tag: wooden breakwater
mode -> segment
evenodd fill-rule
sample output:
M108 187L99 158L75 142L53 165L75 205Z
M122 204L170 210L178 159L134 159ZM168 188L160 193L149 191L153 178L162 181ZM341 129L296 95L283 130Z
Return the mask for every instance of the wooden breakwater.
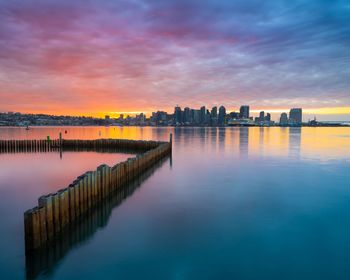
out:
M89 210L106 199L110 195L118 189L136 178L164 157L171 154L172 146L171 135L170 142L143 141L110 139L90 140L59 140L62 149L80 145L79 147L90 147L93 149L101 145L127 148L132 149L139 149L145 152L113 166L101 165L94 171L90 171L80 176L71 184L66 188L62 189L55 193L42 196L38 199L38 206L28 210L24 214L25 242L26 252L35 250L58 238L65 229L78 221L89 213ZM25 140L20 143L27 143L29 147L33 140ZM22 144L22 148L26 145Z
M84 140L54 139L56 140L0 140L0 153L24 153L41 152L68 151L91 150L114 149L126 150L145 151L156 148L162 143L166 143L168 142L148 141L131 140L121 139L108 139Z
M161 166L162 166L168 158L162 158L151 167L144 172L134 180L128 184L116 189L116 192L109 196L103 201L90 210L84 218L77 221L72 224L53 242L48 243L47 245L33 251L27 252L26 257L26 279L30 280L37 279L43 272L47 275L52 274L57 264L63 260L72 249L93 238L97 231L107 226L113 210L115 209L130 197L142 184L146 180Z

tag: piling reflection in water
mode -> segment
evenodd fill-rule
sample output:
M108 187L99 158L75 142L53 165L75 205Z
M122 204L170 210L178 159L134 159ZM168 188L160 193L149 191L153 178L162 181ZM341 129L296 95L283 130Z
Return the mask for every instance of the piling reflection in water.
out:
M48 245L43 247L38 250L27 253L26 258L26 279L35 279L42 275L49 275L53 273L58 263L74 248L89 241L99 229L103 228L107 225L113 209L122 204L124 200L125 200L133 194L135 190L141 186L143 182L149 178L155 171L167 161L171 159L171 154L165 158L161 159L146 171L129 183L112 193L103 201L90 210L76 223L70 225L55 241Z

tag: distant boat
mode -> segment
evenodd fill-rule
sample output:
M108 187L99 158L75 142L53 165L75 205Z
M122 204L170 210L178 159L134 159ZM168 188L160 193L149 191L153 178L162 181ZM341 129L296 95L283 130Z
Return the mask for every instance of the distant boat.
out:
M26 130L30 130L29 126L27 124Z

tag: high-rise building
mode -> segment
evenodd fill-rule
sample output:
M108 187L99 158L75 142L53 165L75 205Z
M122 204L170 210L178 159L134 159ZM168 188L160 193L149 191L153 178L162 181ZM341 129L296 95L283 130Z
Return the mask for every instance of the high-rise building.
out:
M218 117L217 108L216 106L212 108L211 113L211 125L213 126L217 126L218 122Z
M287 126L288 124L288 117L286 113L282 113L280 117L280 126Z
M293 108L290 110L289 117L289 123L292 125L301 125L302 123L302 109L300 108Z
M184 110L184 115L183 119L184 123L189 123L191 122L190 118L191 119L190 113L190 109L189 107L185 107Z
M261 111L259 115L259 121L262 122L265 120L265 112L263 111Z
M217 107L216 106L212 108L211 113L211 117L213 118L217 118Z
M181 117L182 113L181 108L178 106L176 106L174 110L174 118L175 124L183 122L182 121Z
M245 105L244 105L240 107L240 118L248 119L249 117L249 106Z
M193 118L193 122L196 124L199 124L200 122L200 117L201 111L199 110L194 110Z
M202 106L200 109L200 122L201 124L205 124L206 120L206 110L205 106Z
M221 126L225 125L226 109L224 106L220 106L219 110L218 123Z
M210 110L206 110L206 117L205 124L207 124L207 125L211 124L211 115L209 111Z
M271 120L271 114L269 113L267 113L265 117L265 121L270 122Z

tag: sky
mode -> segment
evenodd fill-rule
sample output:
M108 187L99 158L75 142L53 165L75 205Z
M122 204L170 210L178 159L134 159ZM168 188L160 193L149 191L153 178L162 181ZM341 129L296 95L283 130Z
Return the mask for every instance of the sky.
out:
M101 116L105 114L132 113L162 110L172 112L175 105L194 108L225 105L228 111L237 110L241 104L249 104L253 110L269 110L277 114L292 107L302 107L306 113L328 119L350 120L350 2L346 0L250 0L127 0L89 0L20 0L0 0L0 111Z

